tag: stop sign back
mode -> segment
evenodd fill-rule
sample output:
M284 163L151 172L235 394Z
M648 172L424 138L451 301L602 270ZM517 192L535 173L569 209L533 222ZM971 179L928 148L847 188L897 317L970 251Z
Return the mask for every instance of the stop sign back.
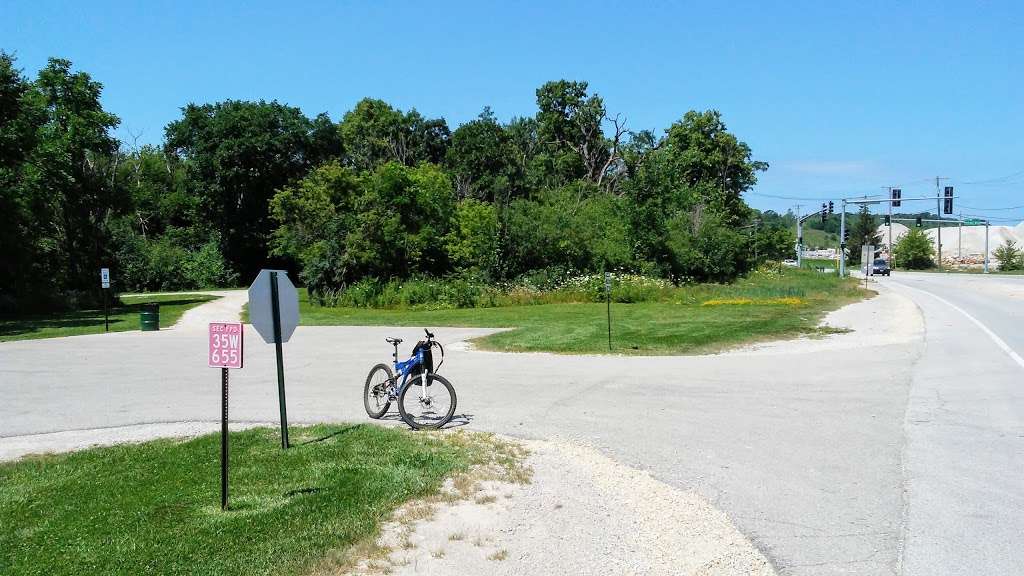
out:
M242 323L217 322L209 324L209 348L208 361L210 367L241 369L243 362L243 327Z

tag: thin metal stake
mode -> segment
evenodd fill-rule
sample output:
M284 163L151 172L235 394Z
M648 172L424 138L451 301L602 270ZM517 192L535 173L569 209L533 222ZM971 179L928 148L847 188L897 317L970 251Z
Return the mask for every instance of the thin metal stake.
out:
M276 353L279 398L280 416L281 438L282 449L287 449L289 445L285 387L280 312L278 274L275 270L270 273L273 329Z
M612 349L611 336L611 327L610 304L610 290L608 290L606 295L607 307L608 338L608 347L609 353Z
M228 473L229 451L228 418L229 371L228 368L222 368L222 410L221 443L221 506L222 510L228 510Z

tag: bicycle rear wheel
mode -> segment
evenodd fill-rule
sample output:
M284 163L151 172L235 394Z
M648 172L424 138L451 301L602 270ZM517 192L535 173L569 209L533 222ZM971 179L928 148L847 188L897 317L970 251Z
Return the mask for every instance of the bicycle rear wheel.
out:
M399 411L404 421L411 427L415 429L436 429L442 427L452 419L457 403L456 393L452 385L445 378L430 372L426 377L427 386L423 387L424 375L415 376L402 391L398 400Z
M390 406L391 394L391 388L394 378L391 370L386 364L378 364L372 368L367 377L364 387L364 407L370 418L379 419L387 412Z

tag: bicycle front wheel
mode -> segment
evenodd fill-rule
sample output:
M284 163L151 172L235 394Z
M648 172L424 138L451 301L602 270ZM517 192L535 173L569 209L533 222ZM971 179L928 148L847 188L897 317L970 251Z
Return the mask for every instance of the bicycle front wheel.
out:
M430 372L426 377L427 386L423 386L424 376L420 375L413 378L404 388L399 396L398 407L403 420L411 427L415 429L436 429L442 427L452 419L457 403L456 393L452 385L445 378Z

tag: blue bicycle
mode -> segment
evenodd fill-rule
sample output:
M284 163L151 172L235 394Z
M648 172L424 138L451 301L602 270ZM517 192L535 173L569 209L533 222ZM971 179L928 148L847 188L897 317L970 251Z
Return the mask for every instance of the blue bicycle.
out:
M449 422L453 417L457 402L455 390L449 381L435 372L443 363L444 349L429 330L424 329L427 339L416 344L410 358L403 362L398 362L398 345L404 341L399 338L385 338L394 347L392 368L383 363L375 365L368 374L364 388L364 407L370 418L379 419L386 414L392 402L397 400L400 416L413 429L437 429ZM435 369L432 350L435 346L440 349L441 359Z

